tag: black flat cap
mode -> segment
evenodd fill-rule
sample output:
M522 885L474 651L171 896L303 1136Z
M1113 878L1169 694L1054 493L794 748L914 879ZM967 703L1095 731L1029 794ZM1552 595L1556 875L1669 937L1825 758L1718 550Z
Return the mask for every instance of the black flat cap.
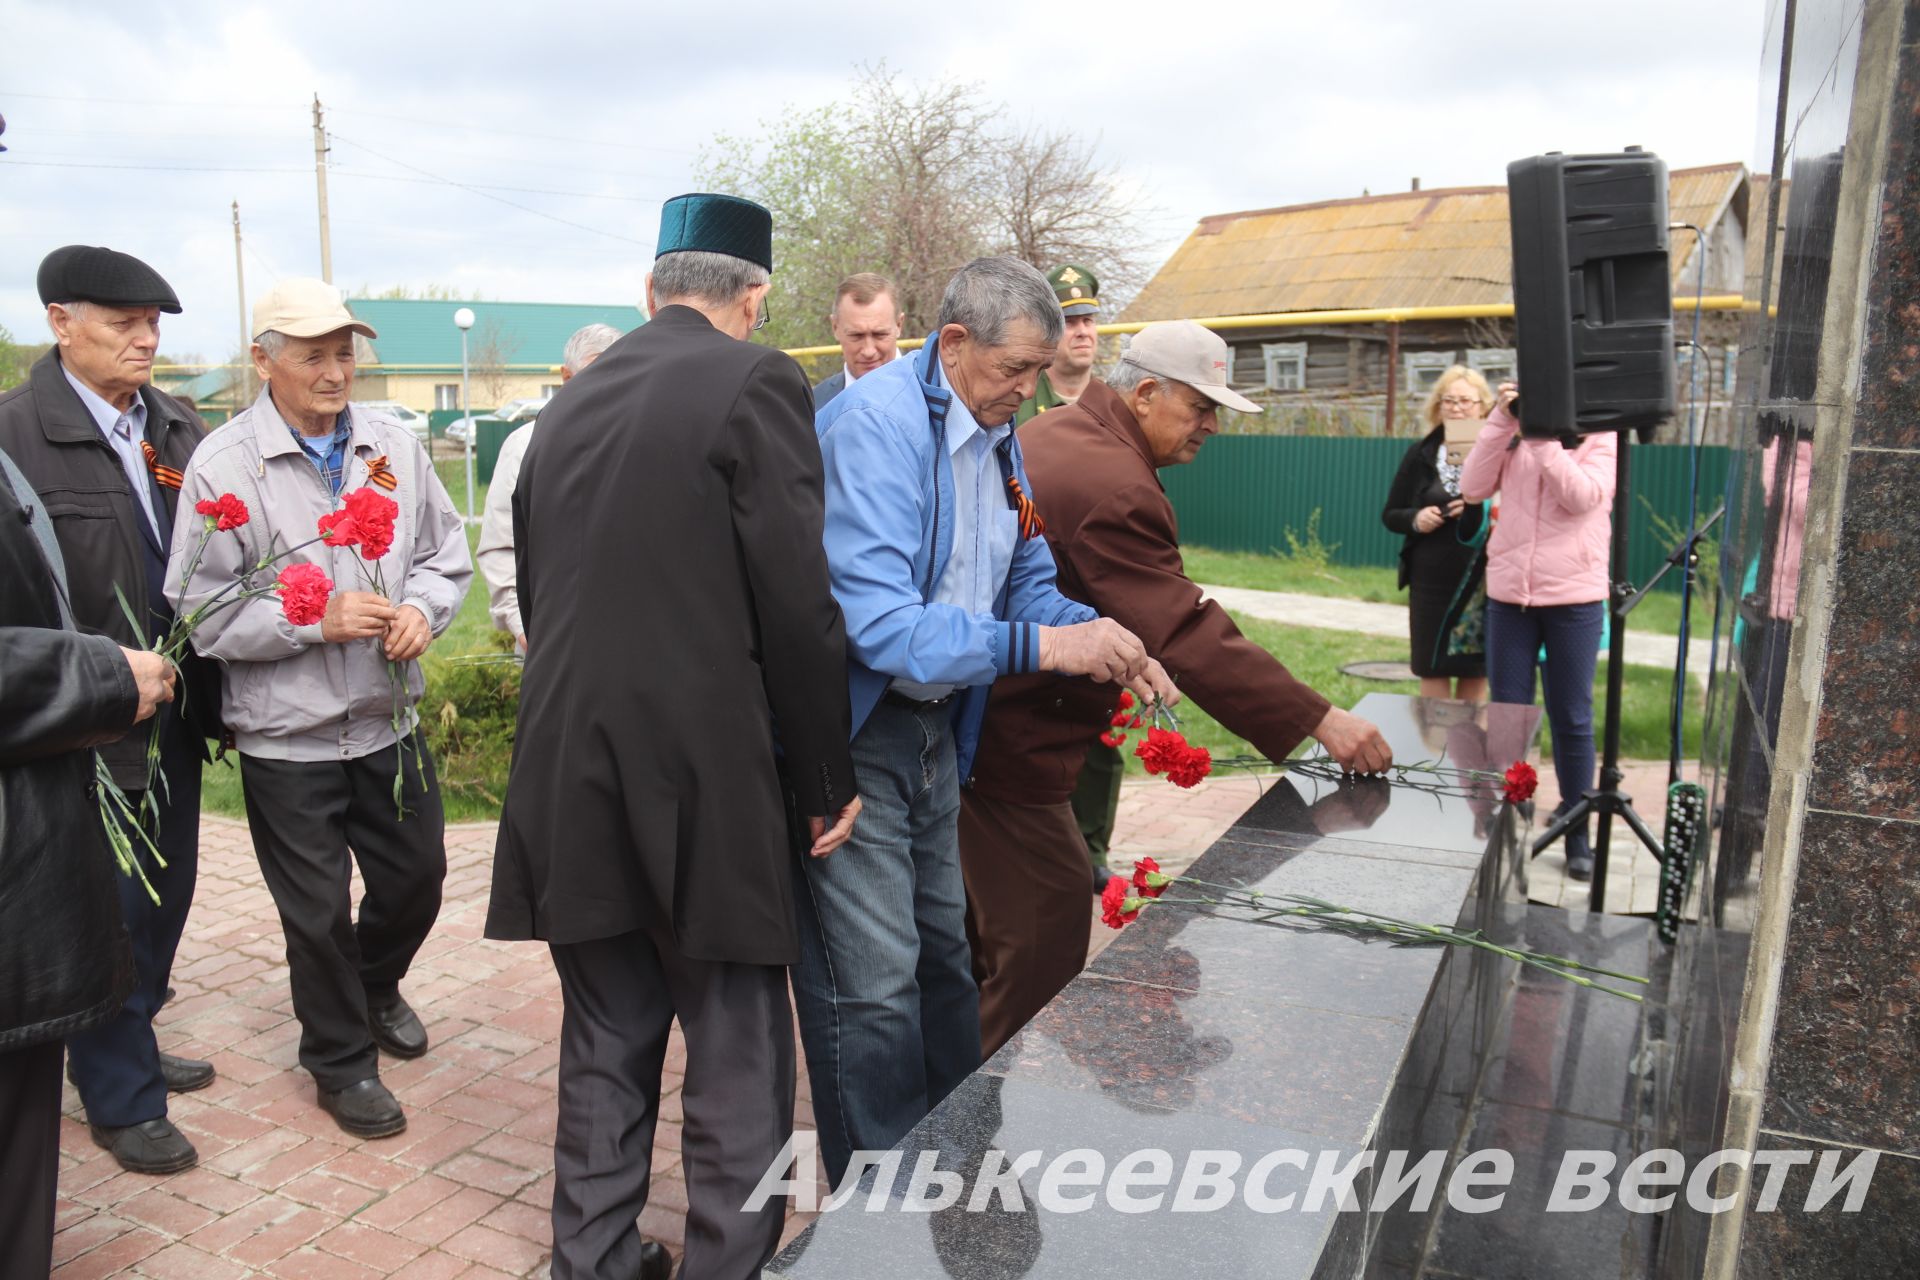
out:
M171 314L183 311L174 291L154 269L133 256L104 247L70 245L54 250L42 261L37 274L38 293L43 304L83 301L124 308L153 307Z

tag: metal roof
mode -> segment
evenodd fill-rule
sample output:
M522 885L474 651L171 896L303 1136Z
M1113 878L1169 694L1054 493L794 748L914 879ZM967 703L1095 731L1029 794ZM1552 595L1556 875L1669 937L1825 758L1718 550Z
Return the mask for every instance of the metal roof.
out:
M1502 303L1512 301L1507 191L1503 186L1414 191L1216 215L1205 218L1122 314L1126 321L1335 309ZM1731 210L1744 226L1746 168L1738 163L1670 172L1670 217L1711 229ZM1693 253L1688 236L1674 240L1673 280L1680 286Z
M638 306L437 300L348 298L348 310L377 329L379 337L371 342L376 364L397 372L459 371L461 358L460 332L453 323L453 315L461 306L473 309L477 320L469 336L469 359L476 357L472 347L494 331L500 335L500 362L513 369L554 369L559 366L565 341L580 328L591 323L606 323L625 333L645 322Z

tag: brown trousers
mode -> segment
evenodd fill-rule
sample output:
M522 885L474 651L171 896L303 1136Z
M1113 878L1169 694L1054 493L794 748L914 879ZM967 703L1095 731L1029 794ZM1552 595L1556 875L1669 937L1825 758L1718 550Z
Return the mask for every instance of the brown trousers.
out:
M958 826L961 863L967 898L967 929L979 991L983 1053L990 1057L1085 967L1092 920L1088 852L1071 804L1028 805L992 799L964 789Z

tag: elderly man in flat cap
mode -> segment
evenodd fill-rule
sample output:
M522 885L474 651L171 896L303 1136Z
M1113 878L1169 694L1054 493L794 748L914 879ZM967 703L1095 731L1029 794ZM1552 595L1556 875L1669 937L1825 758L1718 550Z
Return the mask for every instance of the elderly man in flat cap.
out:
M213 615L194 632L197 651L224 664L223 716L238 746L243 792L256 856L283 923L294 1013L302 1026L298 1060L316 1079L320 1104L348 1134L376 1139L405 1129L405 1114L378 1076L378 1049L406 1059L425 1054L429 1037L398 987L437 917L446 865L442 803L415 707L425 688L417 661L456 616L473 574L463 523L414 434L396 421L348 402L356 366L355 334L375 335L349 312L336 289L320 280L290 279L277 284L254 306L252 358L264 388L254 403L206 438L186 468L183 499L191 502L233 492L247 502L253 518L233 536L212 538L185 582L186 561L200 539L184 524L173 544L167 584L191 608L209 600L272 550L300 546L290 562L318 564L336 586L321 622L295 627L275 596L249 599ZM314 544L318 521L365 487L398 506L390 546L376 559L385 595L373 590L363 545ZM364 890L356 921L349 900L350 858L358 863Z
M38 288L56 342L32 368L28 382L0 397L0 447L12 456L51 520L69 577L73 618L80 629L140 649L147 645L119 603L123 598L148 639L171 625L174 616L162 582L180 491L180 472L206 429L190 408L149 385L162 315L182 310L172 287L146 262L108 248L72 245L51 252L39 267ZM184 697L154 719L164 784L158 801L157 860L134 839L159 904L135 881L121 876L121 908L133 944L135 988L111 1019L70 1039L70 1074L78 1086L93 1138L131 1172L169 1173L196 1163L195 1147L168 1119L167 1094L204 1087L214 1079L211 1064L160 1053L151 1022L168 990L169 974L193 896L197 863L200 774L207 736L218 736L217 673L189 663ZM148 783L148 729L100 748L116 782L137 802Z
M806 378L791 357L746 340L759 323L772 265L770 214L742 198L700 194L669 200L647 289L651 319L563 386L543 412L513 497L519 607L529 636L512 770L500 829L487 937L547 941L564 995L553 1211L553 1277L666 1276L666 1254L640 1237L669 1031L677 1016L686 1036L683 1161L689 1199L683 1277L755 1277L779 1241L785 1203L775 1196L743 1209L791 1135L795 1064L786 968L798 956L791 861L824 858L847 838L859 809L850 757L844 634L823 551L822 467Z
M1282 759L1310 735L1351 771L1371 774L1391 764L1390 750L1375 726L1330 704L1240 632L1229 615L1184 574L1173 513L1156 469L1188 463L1217 428L1219 406L1253 413L1259 407L1229 388L1228 345L1192 320L1150 324L1137 335L1105 382L1093 381L1075 404L1034 418L1019 434L1063 592L1135 632L1189 697L1271 759ZM990 1055L1082 969L1087 952L1086 850L1070 801L1090 742L1106 727L1117 703L1113 687L1058 675L1019 675L995 682L970 787L961 798L959 840L985 1051Z

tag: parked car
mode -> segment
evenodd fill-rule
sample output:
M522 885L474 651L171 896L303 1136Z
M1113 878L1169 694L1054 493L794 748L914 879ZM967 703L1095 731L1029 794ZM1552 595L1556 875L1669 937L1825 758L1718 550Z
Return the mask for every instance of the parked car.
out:
M468 416L453 420L446 425L443 433L446 439L463 446L467 443L472 424L508 421L496 412Z
M363 409L379 412L392 418L410 430L425 444L430 438L430 426L428 415L393 401L358 401Z
M549 401L552 397L529 397L512 400L494 410L493 415L505 421L513 423L522 423L533 420Z

